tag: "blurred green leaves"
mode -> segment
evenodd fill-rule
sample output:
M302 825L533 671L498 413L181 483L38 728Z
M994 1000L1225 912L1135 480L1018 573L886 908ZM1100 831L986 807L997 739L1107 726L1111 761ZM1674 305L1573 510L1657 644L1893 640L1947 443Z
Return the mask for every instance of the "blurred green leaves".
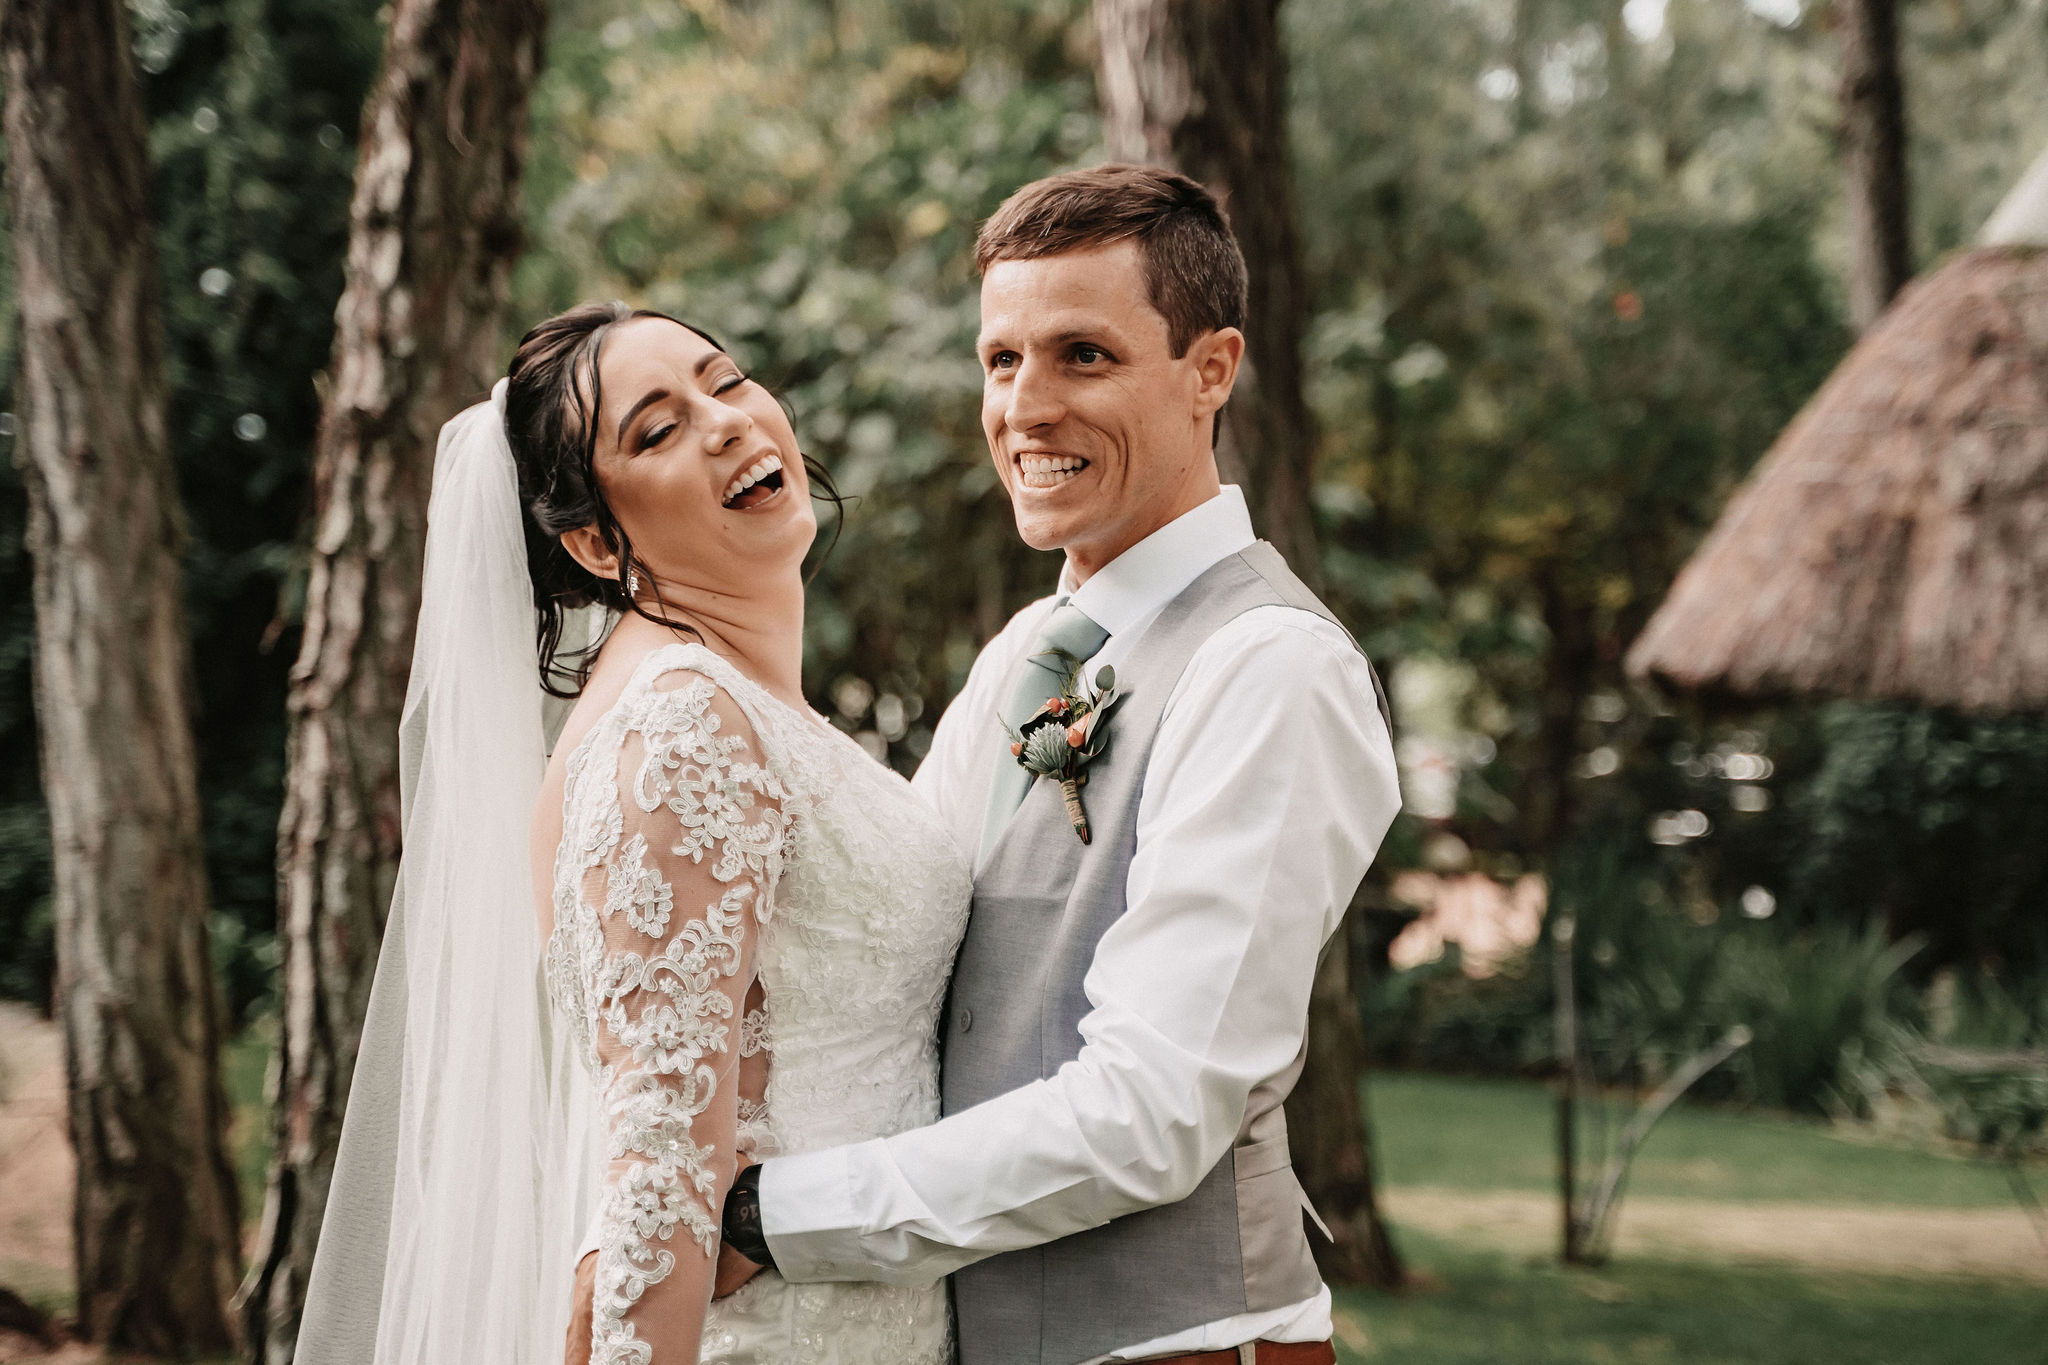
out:
M874 696L916 697L927 719L894 733L864 707L839 717L911 767L929 741L929 724L958 685L981 642L1021 604L1051 589L1058 562L1019 546L979 428L978 302L971 247L977 225L1017 185L1094 156L1097 127L1091 74L1081 50L1088 12L1081 2L956 4L695 3L583 4L566 12L540 92L529 200L533 247L518 276L516 314L528 322L579 299L616 295L672 312L711 330L794 410L799 437L853 500L842 538L811 592L807 681L815 692L855 678Z
M1830 923L1925 933L1923 966L2038 952L2048 879L2048 726L2035 719L1976 723L1895 708L1791 708L1734 722L1667 713L1622 683L1620 655L1731 488L1843 352L1832 37L1813 8L1778 23L1733 0L1627 7L1604 0L1286 0L1295 177L1313 298L1306 361L1323 440L1316 498L1332 598L1381 664L1457 676L1446 724L1465 729L1454 815L1397 825L1383 862L1456 846L1480 869L1509 874L1608 848L1685 933L1708 934L1681 910L1768 887L1779 909L1755 941ZM983 640L1054 581L1058 561L1020 546L980 434L972 234L1022 182L1101 157L1087 0L559 0L547 71L534 96L525 253L511 314L522 325L584 298L628 297L706 325L794 409L799 436L853 497L842 537L811 592L806 684L870 750L911 768ZM275 819L308 458L340 277L356 122L382 34L375 0L137 0L170 339L174 445L193 536L188 559L208 848L231 998L246 1009L266 991ZM1924 264L1964 240L2048 135L2048 21L2038 4L1953 0L1904 8L1916 241ZM0 473L0 990L35 995L48 983L48 860L28 703L29 595L18 476ZM1544 1008L1492 1007L1447 985L1428 1002L1476 1053L1522 1059ZM1733 748L1769 753L1776 777L1737 783L1704 759ZM1646 832L1671 813L1697 812L1711 832L1661 847ZM1687 985L1691 949L1674 947L1643 1008ZM0 386L12 382L12 331L0 321Z

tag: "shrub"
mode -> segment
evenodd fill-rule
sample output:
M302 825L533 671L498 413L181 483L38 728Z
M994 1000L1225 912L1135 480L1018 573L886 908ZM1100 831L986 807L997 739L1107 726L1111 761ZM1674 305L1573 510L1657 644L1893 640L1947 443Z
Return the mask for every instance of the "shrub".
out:
M1709 1011L1726 1023L1748 1023L1755 1040L1733 1064L1746 1098L1779 1109L1860 1116L1868 1114L1874 1079L1888 1072L1908 1042L1912 1000L1899 978L1900 968L1921 948L1918 939L1890 943L1881 925L1874 923L1859 931L1840 924L1825 924L1809 930L1730 934L1722 946Z
M1920 947L1916 939L1891 944L1880 924L1799 926L1720 913L1712 904L1673 898L1606 865L1581 866L1574 888L1557 893L1555 904L1576 914L1574 969L1582 1045L1595 1080L1602 1085L1651 1086L1738 1024L1750 1028L1754 1043L1700 1082L1696 1094L1815 1114L1865 1115L1874 1094L1896 1076L1913 1041L1920 1007L1899 971ZM1493 976L1476 981L1462 975L1454 948L1437 962L1369 979L1360 999L1375 1059L1386 1065L1518 1075L1555 1070L1553 944L1548 933L1537 947Z
M1926 1042L1913 1050L1913 1077L1940 1106L1947 1134L1975 1145L1988 1155L2016 1162L2028 1156L2048 1154L2048 976L2011 987L1989 975L1966 980L1947 973L1931 987Z

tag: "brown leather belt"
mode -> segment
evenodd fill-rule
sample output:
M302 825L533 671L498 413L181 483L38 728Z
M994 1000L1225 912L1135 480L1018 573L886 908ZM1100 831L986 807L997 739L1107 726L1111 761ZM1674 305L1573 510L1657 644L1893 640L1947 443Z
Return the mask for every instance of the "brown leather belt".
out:
M1309 1343L1283 1343L1261 1340L1253 1343L1255 1365L1335 1365L1336 1357L1333 1346L1328 1341ZM1240 1348L1226 1348L1220 1350L1148 1359L1143 1365L1239 1365L1244 1358Z

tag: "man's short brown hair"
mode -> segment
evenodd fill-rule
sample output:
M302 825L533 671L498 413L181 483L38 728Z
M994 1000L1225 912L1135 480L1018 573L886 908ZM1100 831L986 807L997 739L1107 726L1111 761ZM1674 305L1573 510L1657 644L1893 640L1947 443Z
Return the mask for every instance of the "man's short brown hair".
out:
M1217 201L1203 185L1186 176L1156 167L1111 164L1052 176L1028 184L1011 195L982 227L976 241L976 266L981 273L999 261L1032 259L1135 240L1143 263L1149 302L1167 322L1171 353L1178 359L1199 335L1226 327L1242 328L1247 306L1247 274L1240 247Z

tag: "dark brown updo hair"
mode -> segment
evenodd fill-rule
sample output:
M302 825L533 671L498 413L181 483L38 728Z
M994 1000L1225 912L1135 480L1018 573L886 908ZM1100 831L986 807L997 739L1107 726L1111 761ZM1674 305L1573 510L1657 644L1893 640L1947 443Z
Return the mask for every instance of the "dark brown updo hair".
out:
M555 697L574 698L586 686L600 641L573 653L574 663L558 664L565 614L596 602L616 612L630 611L673 630L698 634L690 624L648 611L624 589L628 571L641 565L597 480L595 462L602 398L600 360L607 335L616 323L645 318L666 320L691 331L722 352L726 349L708 332L667 314L616 302L581 304L537 325L523 337L508 369L505 422L521 497L528 566L537 610L537 644L542 687ZM593 523L620 563L616 578L599 577L582 566L561 546L562 533ZM843 510L843 503L827 471L804 454L812 494ZM644 573L660 607L667 608L651 573Z

